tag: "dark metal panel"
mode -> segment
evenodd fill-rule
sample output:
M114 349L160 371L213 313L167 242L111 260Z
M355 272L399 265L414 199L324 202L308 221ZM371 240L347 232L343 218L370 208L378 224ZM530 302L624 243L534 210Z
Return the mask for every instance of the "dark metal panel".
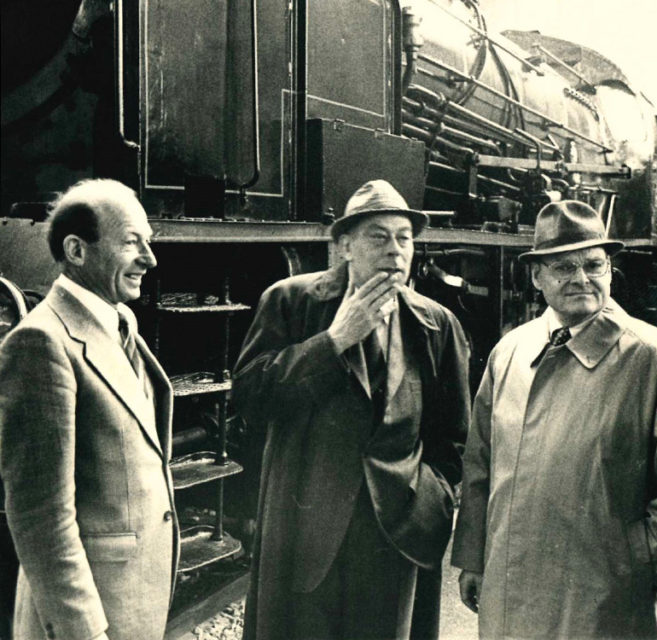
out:
M393 67L391 29L393 20L390 3L383 0L316 0L309 2L307 23L308 35L307 85L308 95L308 117L340 118L352 123L390 131L392 116L392 71Z
M227 190L226 218L280 220L291 217L293 144L296 140L294 116L295 112L296 88L293 82L292 58L295 47L295 20L298 10L292 3L261 1L256 3L257 20L258 100L258 110L260 153L260 171L257 183L247 191L248 199L242 202L231 188ZM227 126L235 126L243 121L242 131L251 126L249 118L252 108L249 93L239 96L230 107L235 116L231 116ZM235 85L240 83L239 72L240 64L229 64L226 69L228 85ZM241 51L230 53L233 60L240 61ZM236 131L235 136L242 134Z
M226 0L200 0L186 5L184 12L178 0L144 0L142 22L142 118L142 145L144 153L144 185L146 189L160 187L183 187L185 174L223 175L223 151L226 27Z
M338 121L310 120L307 125L308 131L307 164L307 197L304 212L305 219L320 219L324 216L340 217L348 199L358 187L369 180L382 178L390 182L406 199L411 208L421 209L424 195L424 170L425 154L424 143L391 135L381 131L349 125Z

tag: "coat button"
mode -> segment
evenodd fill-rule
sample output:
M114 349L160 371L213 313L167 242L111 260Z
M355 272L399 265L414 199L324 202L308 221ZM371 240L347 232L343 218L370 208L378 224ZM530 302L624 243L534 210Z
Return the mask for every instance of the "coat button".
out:
M164 513L164 518L163 516L165 522L171 521L173 517L173 512L169 510Z

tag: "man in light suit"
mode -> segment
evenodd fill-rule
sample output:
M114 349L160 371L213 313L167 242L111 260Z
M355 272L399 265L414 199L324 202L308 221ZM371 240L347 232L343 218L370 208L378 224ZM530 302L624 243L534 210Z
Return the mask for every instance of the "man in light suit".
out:
M406 286L413 256L413 238L427 223L427 215L409 209L403 197L387 181L373 180L357 190L330 231L345 262L327 271L296 276L276 283L264 293L234 372L233 402L252 428L267 428L251 586L246 602L245 640L437 638L441 559L451 533L454 487L461 477L460 445L464 442L469 415L468 364L469 350L460 324L450 311Z
M113 180L87 180L73 186L55 204L49 220L49 246L54 257L62 266L62 272L46 297L7 337L0 348L0 472L5 486L7 518L21 566L19 575L14 622L14 640L107 640L162 640L174 582L178 543L172 485L169 469L172 393L167 377L137 332L134 315L124 303L139 298L142 275L157 264L149 245L152 232L145 213L133 191Z

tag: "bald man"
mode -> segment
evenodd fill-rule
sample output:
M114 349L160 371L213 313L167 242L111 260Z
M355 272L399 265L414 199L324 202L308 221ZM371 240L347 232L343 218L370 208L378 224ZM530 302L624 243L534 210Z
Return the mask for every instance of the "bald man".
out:
M177 557L177 532L169 461L172 393L167 377L137 332L135 317L125 303L139 297L142 276L157 263L149 245L152 232L144 210L132 190L113 180L87 180L72 186L54 205L49 220L49 249L63 270L45 299L7 337L0 348L0 471L5 486L7 519L20 562L14 622L14 640L60 639L65 640L161 640L164 634Z

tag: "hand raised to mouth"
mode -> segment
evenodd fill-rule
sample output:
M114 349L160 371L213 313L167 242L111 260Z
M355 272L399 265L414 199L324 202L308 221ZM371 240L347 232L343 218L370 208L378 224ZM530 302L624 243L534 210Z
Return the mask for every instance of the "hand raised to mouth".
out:
M386 272L379 272L367 281L357 291L354 283L350 280L346 292L333 321L328 329L328 333L335 345L338 353L342 353L347 349L367 337L389 311L384 305L390 305L403 285L395 277Z

